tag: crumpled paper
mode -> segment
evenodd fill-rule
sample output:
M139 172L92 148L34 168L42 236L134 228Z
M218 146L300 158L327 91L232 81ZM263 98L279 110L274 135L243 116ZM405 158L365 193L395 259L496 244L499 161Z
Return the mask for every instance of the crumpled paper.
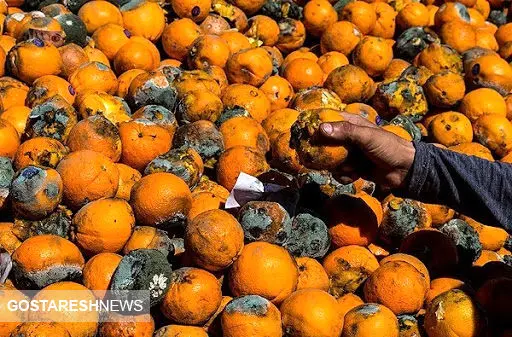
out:
M12 260L10 254L6 252L2 252L4 253L0 253L0 285L4 284L12 268Z
M241 172L238 177L236 182L225 204L225 209L237 208L242 206L251 201L262 199L265 194L270 193L276 193L288 187L270 183L264 183L257 178L248 174Z

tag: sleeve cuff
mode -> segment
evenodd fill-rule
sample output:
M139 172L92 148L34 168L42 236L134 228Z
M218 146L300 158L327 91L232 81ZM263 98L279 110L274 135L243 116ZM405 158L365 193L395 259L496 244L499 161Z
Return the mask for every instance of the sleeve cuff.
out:
M420 195L426 181L431 163L431 147L433 146L420 141L414 141L413 144L415 148L415 155L413 163L406 177L403 189L402 188L403 192L413 199Z

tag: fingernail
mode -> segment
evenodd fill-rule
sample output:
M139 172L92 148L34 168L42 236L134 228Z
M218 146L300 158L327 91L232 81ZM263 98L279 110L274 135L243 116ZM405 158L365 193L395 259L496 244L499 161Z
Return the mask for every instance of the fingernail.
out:
M331 124L329 123L323 123L320 125L321 131L328 135L329 135L333 132L333 128Z

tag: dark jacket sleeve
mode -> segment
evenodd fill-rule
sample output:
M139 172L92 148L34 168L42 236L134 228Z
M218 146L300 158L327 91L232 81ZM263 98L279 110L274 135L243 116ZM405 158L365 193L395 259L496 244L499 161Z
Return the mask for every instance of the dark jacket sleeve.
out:
M405 188L397 194L428 203L444 204L487 225L499 226L512 233L512 164L497 162L491 162L474 156L470 156L439 148L431 144L420 142L414 142L416 152L413 165L407 176Z

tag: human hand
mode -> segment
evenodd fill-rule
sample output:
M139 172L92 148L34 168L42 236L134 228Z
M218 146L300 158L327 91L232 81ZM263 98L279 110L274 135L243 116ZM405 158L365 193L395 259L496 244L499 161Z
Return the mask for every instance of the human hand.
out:
M382 129L360 116L349 113L342 113L345 122L321 123L318 142L351 146L349 158L334 174L338 176L342 182L346 183L361 177L375 182L385 188L392 189L403 187L407 174L413 163L415 154L415 149L412 143L405 140L388 131Z

